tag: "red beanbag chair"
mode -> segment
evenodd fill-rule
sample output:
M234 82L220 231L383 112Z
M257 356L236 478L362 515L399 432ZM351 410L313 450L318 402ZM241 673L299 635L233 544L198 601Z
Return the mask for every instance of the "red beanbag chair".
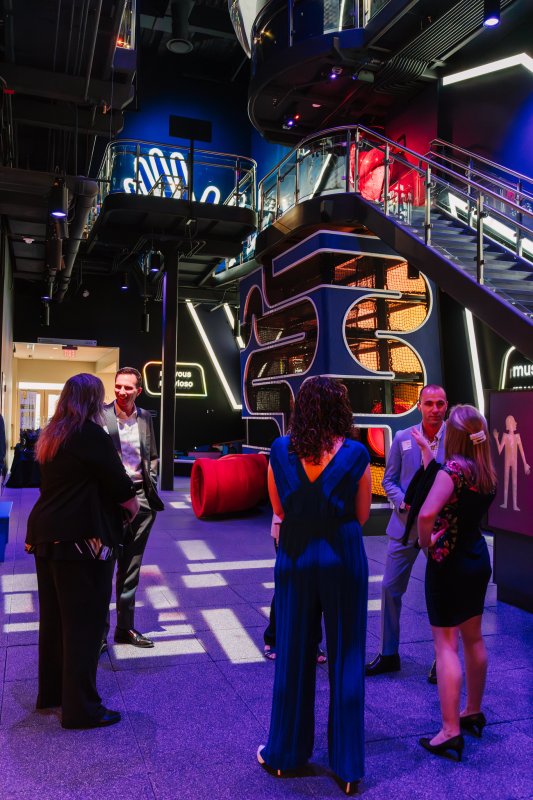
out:
M231 454L217 460L197 459L192 467L190 490L193 510L197 518L201 518L245 510L253 507L266 498L267 492L267 460L264 454Z

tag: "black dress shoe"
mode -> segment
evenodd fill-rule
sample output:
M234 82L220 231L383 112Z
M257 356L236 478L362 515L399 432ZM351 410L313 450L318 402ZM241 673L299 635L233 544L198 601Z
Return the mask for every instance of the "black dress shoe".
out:
M100 656L106 652L108 652L108 645L107 640L103 639L101 643L99 653Z
M437 675L436 660L434 660L427 677L428 683L435 685L437 684Z
M134 629L124 630L116 627L114 637L114 641L117 643L129 644L137 647L146 648L154 647L154 642L139 632Z
M375 659L365 666L365 676L373 676L386 673L399 671L401 667L399 654L389 655L382 655L380 652Z
M431 744L430 738L426 737L419 739L419 744L429 752L436 755L450 757L450 752L455 752L457 761L461 761L464 747L464 737L460 734L450 738L436 745Z
M104 708L102 713L98 718L79 724L66 722L62 722L62 727L66 729L89 729L101 727L106 727L114 724L120 722L121 718L121 714L117 711Z

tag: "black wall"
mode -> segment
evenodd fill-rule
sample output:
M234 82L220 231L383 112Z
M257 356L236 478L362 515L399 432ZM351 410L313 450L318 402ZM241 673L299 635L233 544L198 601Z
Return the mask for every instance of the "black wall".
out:
M136 289L121 293L118 278L84 279L84 284L91 294L85 299L74 286L62 305L52 305L49 327L41 326L41 303L33 286L18 281L15 296L14 341L36 342L38 337L48 337L74 339L96 339L99 346L120 347L120 366L132 366L140 370L148 360L161 360L161 303L154 302L150 307L150 334L141 333L142 302ZM208 396L204 398L176 398L176 426L175 449L188 450L197 445L242 438L244 434L244 425L239 411L232 410L203 344L184 304L179 304L178 361L198 362L204 367ZM223 311L221 308L209 315L217 329L218 342L213 342L224 370L232 379L231 385L239 386L239 355ZM159 431L159 399L143 393L139 405L157 412L154 425Z

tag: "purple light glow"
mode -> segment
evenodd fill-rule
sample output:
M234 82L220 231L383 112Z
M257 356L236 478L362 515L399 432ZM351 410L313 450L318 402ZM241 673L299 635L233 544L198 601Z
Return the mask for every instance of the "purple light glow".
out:
M56 210L51 212L51 216L58 218L63 218L67 216L66 212L60 210Z

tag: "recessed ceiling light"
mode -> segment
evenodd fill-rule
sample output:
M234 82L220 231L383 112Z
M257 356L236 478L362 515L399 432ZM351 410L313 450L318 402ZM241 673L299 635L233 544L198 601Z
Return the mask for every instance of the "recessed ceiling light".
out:
M312 107L315 108L320 108L321 106L321 104L319 103L312 103Z

